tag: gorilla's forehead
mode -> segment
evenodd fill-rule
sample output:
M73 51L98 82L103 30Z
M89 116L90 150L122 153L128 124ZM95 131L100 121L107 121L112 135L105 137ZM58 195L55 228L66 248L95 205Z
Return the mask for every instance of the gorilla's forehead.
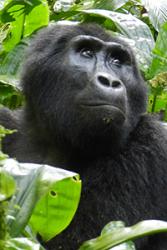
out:
M129 47L124 44L120 43L122 42L118 40L117 42L113 41L107 41L101 40L101 39L94 36L88 35L78 35L71 39L71 43L78 44L78 43L81 44L89 45L91 42L91 44L96 46L96 48L98 47L100 48L105 47L111 49L109 48L114 49L115 49L127 51L128 50L129 52Z

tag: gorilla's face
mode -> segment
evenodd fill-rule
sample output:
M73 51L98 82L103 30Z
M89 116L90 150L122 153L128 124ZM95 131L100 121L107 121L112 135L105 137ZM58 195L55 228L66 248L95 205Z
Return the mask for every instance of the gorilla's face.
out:
M127 49L119 43L111 42L105 42L95 37L81 35L74 38L69 44L69 49L67 59L68 66L72 72L76 71L85 74L85 79L82 83L82 77L77 79L76 89L79 92L73 97L77 108L83 115L83 113L91 118L89 123L94 123L98 122L110 126L122 127L126 121L128 114L128 107L126 86L123 81L123 77L126 73L131 71L131 64L132 62L131 57ZM129 76L130 78L131 73L126 76L126 82L130 81Z
M65 143L70 144L74 147L83 147L100 143L108 145L108 141L115 146L123 141L136 124L141 114L145 112L146 102L146 90L142 79L137 68L135 60L131 50L125 43L118 39L110 37L106 42L104 39L80 32L64 43L64 48L58 49L58 44L62 44L65 40L65 33L62 32L62 37L60 36L57 43L45 44L44 48L39 50L34 62L37 79L28 79L33 82L35 86L30 87L31 95L28 99L31 105L31 109L34 109L38 124L40 123L40 127L49 132L52 137L63 144ZM59 50L59 53L54 52Z

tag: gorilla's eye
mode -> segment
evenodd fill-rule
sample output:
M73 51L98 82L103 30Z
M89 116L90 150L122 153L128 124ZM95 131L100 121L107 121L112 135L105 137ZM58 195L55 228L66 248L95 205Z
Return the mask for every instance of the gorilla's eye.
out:
M119 48L115 48L115 50L113 49L108 55L108 64L111 65L115 65L119 67L121 67L123 65L130 65L131 63L131 59L129 54L126 50L122 50Z
M94 51L90 48L85 48L87 47L83 48L80 50L81 57L82 56L86 58L93 58L94 54Z
M121 63L120 59L116 58L110 58L109 60L109 64L113 64L119 66L121 65Z

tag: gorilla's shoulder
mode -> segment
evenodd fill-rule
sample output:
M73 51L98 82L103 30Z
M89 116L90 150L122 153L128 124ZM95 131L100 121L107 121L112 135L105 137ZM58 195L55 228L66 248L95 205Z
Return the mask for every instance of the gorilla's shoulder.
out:
M162 145L165 144L166 146L165 148L167 149L167 123L165 122L160 121L156 116L150 114L146 114L142 116L136 128L132 133L133 140L144 142L149 145L154 143Z

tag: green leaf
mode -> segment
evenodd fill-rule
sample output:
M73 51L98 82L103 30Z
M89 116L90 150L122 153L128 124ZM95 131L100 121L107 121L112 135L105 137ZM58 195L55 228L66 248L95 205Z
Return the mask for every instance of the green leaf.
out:
M16 189L15 181L14 181L13 177L11 177L8 173L7 174L1 166L0 169L0 202L5 200L11 197L14 193Z
M16 108L22 105L24 100L23 96L19 88L17 87L18 83L17 79L5 76L0 75L0 104L1 104L8 107L12 109Z
M20 68L22 65L23 60L24 62L25 51L29 43L29 39L27 38L23 38L25 39L22 39L21 43L20 43L17 45L9 52L4 56L4 59L1 55L0 68L0 75L7 75L9 76L14 75L16 78L19 74L20 72Z
M7 239L5 246L5 250L40 250L41 248L40 244L38 243L36 243L29 239L25 238L12 238L8 240Z
M113 1L110 1L112 6L112 10L116 10L120 8L128 2L128 0L118 0L120 1L116 0L111 0Z
M47 0L36 0L29 2L31 1L16 1L8 0L6 6L5 4L5 8L1 11L1 18L4 23L10 23L10 28L9 33L6 39L4 40L3 45L4 50L8 52L9 51L17 44L21 41L21 39L28 36L34 32L36 30L44 26L48 25L49 19L49 10L47 2Z
M167 1L165 0L158 0L158 4L156 0L141 0L141 2L147 10L152 24L157 31L159 31L162 25L166 22L167 22Z
M113 221L109 223L103 228L103 229L101 233L101 235L105 235L107 233L113 233L116 229L121 228L125 228L125 223L121 221ZM128 241L128 242L115 246L117 247L113 247L110 249L115 250L135 250L135 246L133 242L132 241Z
M4 6L4 4L5 0L0 0L0 11Z
M101 235L103 235L108 232L113 232L116 230L114 229L123 228L125 227L125 223L121 221L113 221L111 222L110 222L106 225L105 226L102 230Z
M41 199L36 206L32 216L30 220L30 224L33 230L41 235L44 241L48 241L49 240L58 234L66 228L71 221L74 215L78 205L79 204L75 202L80 198L80 186L81 184L79 179L68 178L51 185L49 192L47 192L45 196L41 198Z
M37 197L38 187L38 183L40 172L40 168L36 168L27 174L24 174L23 169L22 170L20 169L20 173L15 172L19 170L19 169L16 170L15 162L13 161L7 160L4 166L5 169L8 169L8 167L12 168L12 173L11 173L15 179L17 184L17 192L13 198L10 204L9 209L8 223L9 227L9 232L12 237L18 237L21 233L22 231L25 227L29 219L36 204L38 196ZM10 164L10 166L6 165Z
M86 242L78 249L83 250L106 250L127 241L136 239L143 236L162 232L167 232L167 222L155 220L150 220L146 221L143 221L138 223L131 227L119 228L115 229L115 230L110 232L110 231L105 233L97 238Z
M140 62L143 66L144 70L146 70L149 66L152 59L151 52L154 47L154 40L151 32L148 26L143 22L130 14L124 14L116 12L104 10L100 10L92 9L91 10L87 10L83 11L85 13L103 16L113 21L115 25L116 25L118 29L125 37L129 38L134 41L134 45L136 48L136 52L137 58L141 60L141 62Z
M130 241L127 242L122 244L121 244L115 247L109 248L112 250L135 250L136 249L134 243Z
M9 22L10 24L10 28L8 32L8 36L6 38L3 43L3 49L8 52L9 51L17 44L18 44L23 37L23 30L25 17L24 14L24 5L20 5L18 4L12 6L5 12L6 11L2 12L2 13L1 17L4 22ZM9 18L6 18L7 17Z
M8 135L13 133L14 132L16 131L14 130L7 129L0 125L0 142L2 138L6 136L4 135ZM4 165L2 164L5 162L1 161L3 162L0 161L0 167Z
M71 9L74 3L74 1L72 0L65 1L61 0L56 0L58 1L55 1L54 7L53 7L55 12L65 12L70 10L70 7Z
M18 237L31 217L30 221L30 225L34 233L38 232L42 236L44 240L48 240L63 230L71 221L76 211L80 197L81 183L77 174L65 170L44 165L32 164L19 164L15 161L10 159L5 161L4 168L7 172L12 174L17 184L18 191L10 203L8 224L10 229L10 235L14 237Z
M95 0L94 3L93 8L107 9L107 10L111 9L109 10L115 10L120 8L125 4L127 4L125 3L129 1L127 0L118 0L120 1L116 0Z
M156 41L155 47L153 51L153 59L150 68L148 72L147 78L149 79L153 78L156 74L163 72L167 72L167 23L163 25L158 35L158 37Z
M49 22L49 8L47 2L47 0L40 0L40 4L37 5L32 8L31 8L29 4L29 11L28 8L25 9L26 13L25 24L24 28L24 32L23 36L26 37L30 35L36 30L44 26L47 26ZM32 0L33 4L36 4L34 3L38 1L36 0Z
M5 24L1 26L0 29L0 43L1 45L3 41L7 36L8 32L9 24Z

